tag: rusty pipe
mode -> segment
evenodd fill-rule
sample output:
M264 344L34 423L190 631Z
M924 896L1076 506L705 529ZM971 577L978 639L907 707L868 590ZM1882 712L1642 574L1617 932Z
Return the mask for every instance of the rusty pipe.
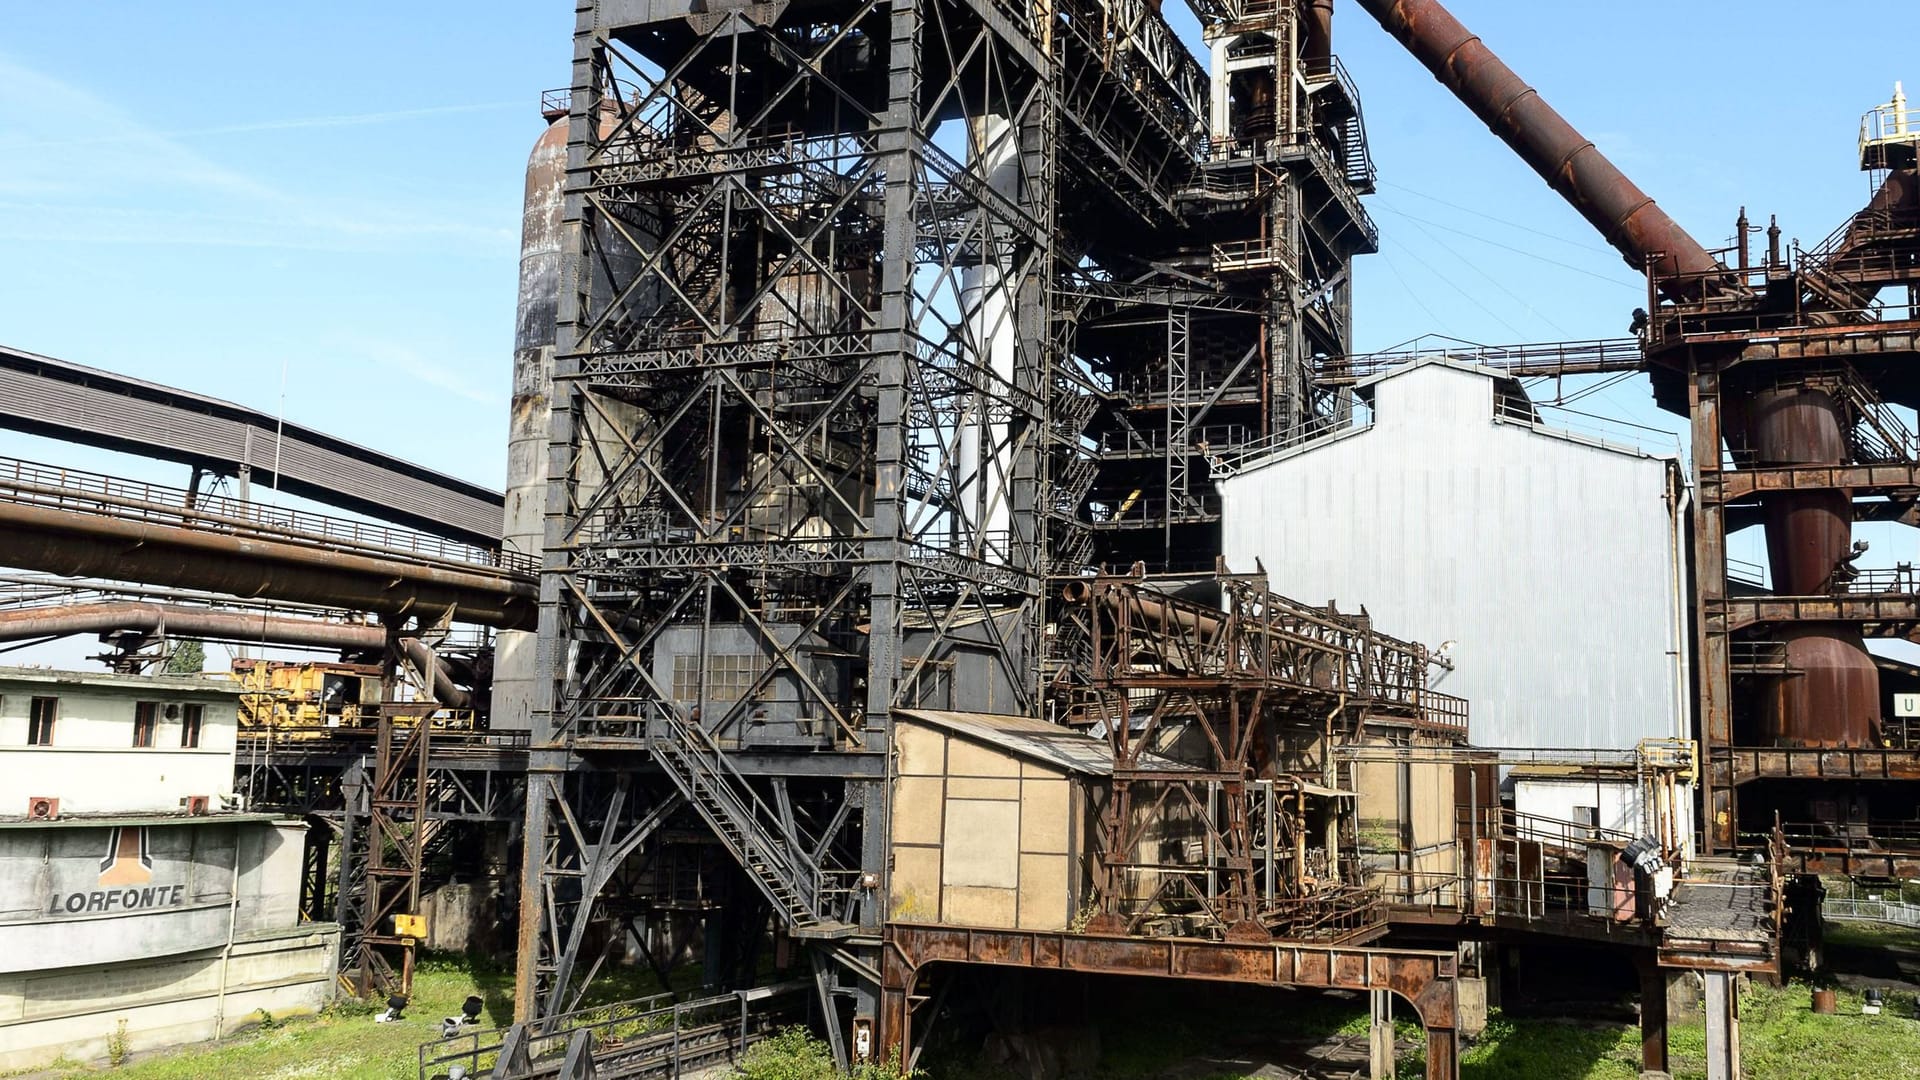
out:
M533 629L537 615L537 587L531 579L481 568L469 570L326 550L302 545L60 509L0 502L0 564L70 576L87 576L369 611L391 616L411 615L429 623L449 614L459 621L512 629Z
M385 649L387 634L383 627L280 615L217 611L193 606L140 602L108 602L0 612L0 641L130 630L236 642L263 642L277 645L373 652ZM472 695L454 682L446 666L437 663L431 648L418 638L402 638L399 646L418 669L433 672L435 700L452 708L469 708Z
M1708 278L1725 271L1700 244L1436 0L1358 0L1363 7L1616 248L1637 272L1651 264L1666 292L1697 295Z
M1164 630L1172 626L1206 635L1217 634L1222 624L1220 618L1183 609L1176 605L1144 595L1138 590L1132 590L1123 598L1111 590L1100 590L1099 600L1108 607L1118 611L1129 608L1143 620ZM1095 595L1094 589L1085 580L1073 580L1062 587L1062 599L1072 603L1091 603Z
M1311 71L1329 66L1332 58L1332 26L1334 14L1334 0L1305 0L1303 7L1305 16L1301 23L1301 57Z
M434 698L440 704L457 710L472 707L472 697L468 690L455 683L447 667L440 662L430 646L419 638L406 637L399 640L399 647L418 670L431 673Z
M274 615L215 611L203 608L145 602L105 602L0 612L0 641L15 641L43 637L131 630L233 641L264 641L272 644L376 652L384 647L385 631L377 626Z

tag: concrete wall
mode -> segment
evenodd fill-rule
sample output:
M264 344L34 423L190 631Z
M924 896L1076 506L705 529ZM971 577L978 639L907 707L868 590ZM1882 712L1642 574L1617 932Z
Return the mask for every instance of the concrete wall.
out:
M180 678L148 679L13 669L0 677L0 816L25 815L28 797L56 797L63 814L177 812L188 795L216 796L233 790L237 722L235 693ZM27 746L32 698L56 697L58 710L51 746ZM157 727L152 747L133 747L135 705L143 700L159 703ZM167 707L200 704L203 714L198 748L181 748L183 710Z
M1084 889L1082 831L1086 826L1083 788L1063 770L1023 759L1003 749L926 725L903 721L895 727L899 764L893 799L893 857L890 917L900 921L939 922L971 926L1055 930L1067 928Z
M258 1021L261 1008L276 1018L317 1012L332 996L339 928L331 924L311 924L247 935L236 940L229 956L222 948L106 966L75 966L0 974L0 1071L34 1068L61 1058L87 1060L105 1056L119 1024L124 1020L127 1048L135 1052L209 1039Z
M0 829L0 974L46 967L102 964L188 953L218 946L227 940L230 924L236 933L275 932L298 920L297 896L303 826L262 821L228 822L215 818L175 819L164 825L87 826L60 822L23 824Z
M1676 558L1676 524L1684 508L1669 498L1670 461L1596 446L1494 418L1495 382L1486 374L1432 363L1376 383L1373 427L1266 459L1223 483L1225 556L1236 570L1264 563L1275 591L1314 603L1338 601L1344 610L1368 609L1383 630L1437 646L1450 640L1457 669L1438 678L1435 689L1470 699L1473 742L1479 745L1629 748L1645 737L1687 737L1684 558Z

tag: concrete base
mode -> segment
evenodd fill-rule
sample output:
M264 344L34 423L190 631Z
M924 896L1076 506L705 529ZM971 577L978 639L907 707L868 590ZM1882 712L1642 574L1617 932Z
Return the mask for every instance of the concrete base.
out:
M1487 1025L1489 1008L1489 988L1487 979L1475 977L1461 977L1456 980L1456 1031L1466 1038L1476 1038L1483 1033Z
M41 1067L63 1058L82 1062L108 1056L113 1041L123 1030L125 1050L139 1052L206 1040L231 1033L258 1021L260 1009L277 1018L315 1013L332 998L339 928L332 924L308 924L287 930L258 933L235 941L229 958L219 949L99 966L47 969L0 976L0 1072Z
M1395 1080L1395 1034L1392 1016L1392 992L1376 990L1370 993L1371 1023L1369 1034L1369 1052L1370 1080Z
M1700 974L1690 971L1677 971L1669 973L1667 981L1667 1015L1670 1023L1698 1020L1703 1014L1703 989Z
M432 949L457 952L474 951L491 951L502 944L495 913L498 902L498 883L494 881L446 885L428 894L423 901L423 908L428 920L427 946Z

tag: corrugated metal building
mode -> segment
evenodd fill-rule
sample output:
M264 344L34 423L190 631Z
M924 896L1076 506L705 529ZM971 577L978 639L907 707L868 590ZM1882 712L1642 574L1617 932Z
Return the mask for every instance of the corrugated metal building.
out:
M1494 370L1436 359L1393 371L1359 387L1371 413L1355 426L1246 464L1223 484L1225 556L1235 569L1263 564L1276 591L1314 603L1337 601L1345 611L1364 605L1383 627L1445 649L1456 670L1440 675L1435 688L1470 699L1473 744L1494 747L1632 748L1643 738L1688 737L1685 490L1676 458L1547 428L1516 381Z

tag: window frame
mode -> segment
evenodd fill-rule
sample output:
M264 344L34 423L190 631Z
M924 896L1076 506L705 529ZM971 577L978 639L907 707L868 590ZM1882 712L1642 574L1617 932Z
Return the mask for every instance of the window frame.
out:
M54 733L59 717L59 696L30 696L27 741L28 746L52 746ZM42 710L43 702L46 707L44 716Z
M153 749L155 746L160 716L160 703L156 701L135 701L132 748Z
M181 713L180 748L185 749L200 749L205 708L203 703L181 703Z

